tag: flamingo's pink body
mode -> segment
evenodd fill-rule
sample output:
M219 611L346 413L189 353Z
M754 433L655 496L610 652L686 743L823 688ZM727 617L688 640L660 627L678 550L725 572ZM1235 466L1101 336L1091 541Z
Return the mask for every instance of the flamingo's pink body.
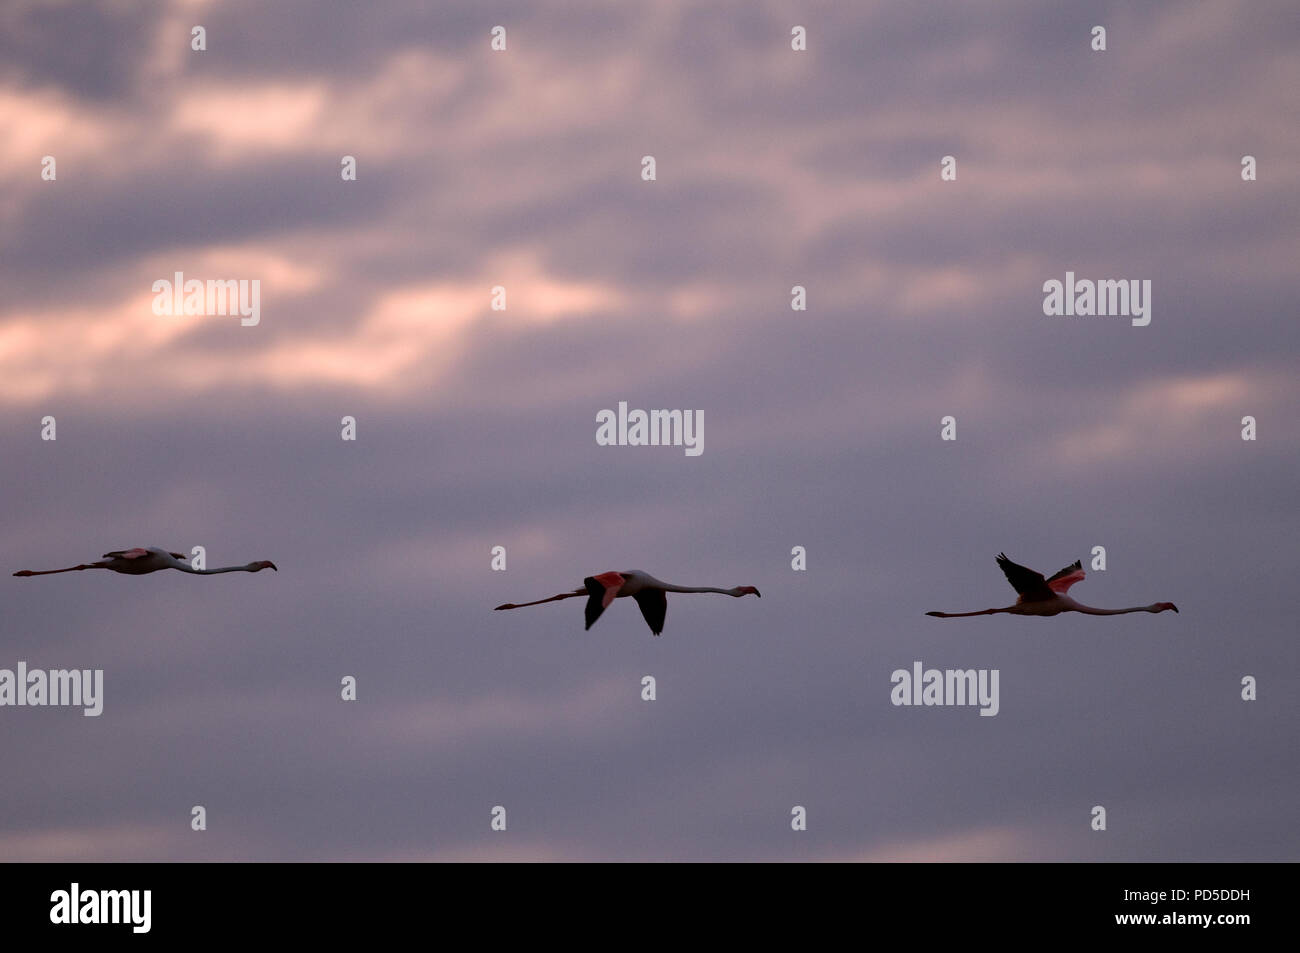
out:
M949 618L1001 613L1038 616L1052 616L1071 611L1094 615L1113 615L1140 612L1158 613L1169 610L1178 612L1177 606L1169 602L1160 602L1145 606L1117 609L1100 609L1083 605L1067 595L1069 588L1084 579L1086 574L1079 560L1047 579L1035 571L1014 563L1003 553L997 557L998 564L1019 595L1016 603L1012 606L963 613L927 612L929 616Z
M507 610L575 597L589 596L585 612L586 628L590 628L603 612L617 598L630 596L636 600L648 625L655 636L661 635L667 607L666 592L695 593L716 593L729 595L738 598L751 593L761 598L761 593L753 586L740 586L729 589L710 587L684 587L661 582L640 569L620 572L607 572L588 577L584 581L584 588L558 594L549 598L521 604L504 604L494 608L498 610Z
M56 570L39 571L25 570L14 572L14 576L23 577L95 569L107 569L121 574L140 575L167 569L173 569L192 574L217 574L231 572L256 572L268 568L279 571L272 561L262 560L244 565L200 570L185 563L186 556L154 547L109 552L99 561Z

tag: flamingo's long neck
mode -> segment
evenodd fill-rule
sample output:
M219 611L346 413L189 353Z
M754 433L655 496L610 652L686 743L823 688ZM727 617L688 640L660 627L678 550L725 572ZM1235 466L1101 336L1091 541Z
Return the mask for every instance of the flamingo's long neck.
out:
M1080 604L1075 604L1075 610L1085 614L1098 615L1113 615L1140 612L1151 612L1155 610L1155 605L1148 606L1117 609L1103 609L1090 607Z
M234 566L200 570L181 562L177 561L174 567L181 571L193 574L217 574L230 572L243 571L250 572L255 571L250 564L242 566Z
M949 618L977 616L987 614L994 614L1002 612L1008 612L1008 609L989 609L970 612L957 613L933 612L926 613L928 615L943 618Z
M690 593L716 593L734 595L735 590L712 587L686 587L663 583L659 583L657 587L667 592Z

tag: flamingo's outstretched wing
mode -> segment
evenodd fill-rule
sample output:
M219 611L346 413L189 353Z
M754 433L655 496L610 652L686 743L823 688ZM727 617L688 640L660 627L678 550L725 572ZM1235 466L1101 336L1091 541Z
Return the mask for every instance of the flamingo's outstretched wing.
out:
M645 620L655 636L660 635L663 629L666 615L667 603L665 590L648 588L635 593L633 597L638 604Z
M624 582L623 576L614 572L608 572L584 579L584 584L589 594L589 598L585 608L585 628L589 630L605 609L613 602Z
M999 566L1010 583L1020 596L1022 601L1034 601L1052 598L1053 593L1041 573L1015 563L1002 553L996 557Z
M1071 565L1064 568L1046 580L1048 586L1054 593L1066 593L1071 586L1083 580L1086 574L1082 567L1081 561L1077 561Z
M594 577L587 577L584 582L589 594L589 598L585 607L585 629L589 630L603 612L605 607L603 601L605 589Z
M110 552L103 554L103 558L107 559L111 558L132 559L141 558L150 555L148 550L143 548L133 548L128 550Z

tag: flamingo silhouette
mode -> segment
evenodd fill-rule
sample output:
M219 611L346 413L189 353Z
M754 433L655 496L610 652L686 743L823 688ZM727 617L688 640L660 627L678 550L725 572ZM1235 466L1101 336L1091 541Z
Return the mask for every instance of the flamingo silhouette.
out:
M997 563L1020 596L1015 604L1008 607L961 613L927 612L929 616L949 618L1001 613L1042 616L1053 616L1063 612L1073 611L1093 615L1114 615L1138 612L1158 613L1166 610L1179 611L1172 602L1159 602L1146 606L1118 609L1101 609L1082 605L1066 594L1071 586L1083 580L1086 575L1079 560L1045 580L1043 574L1014 563L1003 553L997 556Z
M663 629L667 606L666 592L691 593L716 593L729 595L738 598L751 593L762 598L757 588L750 586L740 586L729 589L709 587L684 587L665 583L640 570L619 572L606 572L584 579L584 588L558 594L548 598L521 604L505 604L495 607L496 610L508 610L586 595L589 597L585 610L586 630L590 628L615 598L631 596L636 600L654 636L659 636Z
M268 568L279 571L273 562L267 560L257 561L241 566L234 566L210 569L196 569L183 562L187 557L183 554L170 552L159 548L149 547L131 549L106 553L101 561L60 569L44 571L23 570L12 573L18 577L24 577L100 568L124 574L140 575L166 569L173 569L192 574L215 574L231 572L256 572Z

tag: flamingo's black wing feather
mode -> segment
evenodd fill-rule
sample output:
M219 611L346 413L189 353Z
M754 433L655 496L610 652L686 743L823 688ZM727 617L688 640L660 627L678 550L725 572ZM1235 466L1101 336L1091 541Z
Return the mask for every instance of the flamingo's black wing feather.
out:
M585 629L589 630L605 610L603 602L606 590L604 586L593 577L587 577L584 582L589 598L585 607Z
M666 615L667 603L665 590L647 588L635 593L632 597L637 601L642 613L652 632L656 636L660 635L663 629Z
M1023 601L1030 601L1038 599L1050 599L1053 594L1041 573L1015 563L1008 558L1003 552L997 556L997 562L1011 585L1020 595Z
M1081 560L1076 560L1076 562L1060 570L1045 581L1049 583L1077 571L1082 570Z

